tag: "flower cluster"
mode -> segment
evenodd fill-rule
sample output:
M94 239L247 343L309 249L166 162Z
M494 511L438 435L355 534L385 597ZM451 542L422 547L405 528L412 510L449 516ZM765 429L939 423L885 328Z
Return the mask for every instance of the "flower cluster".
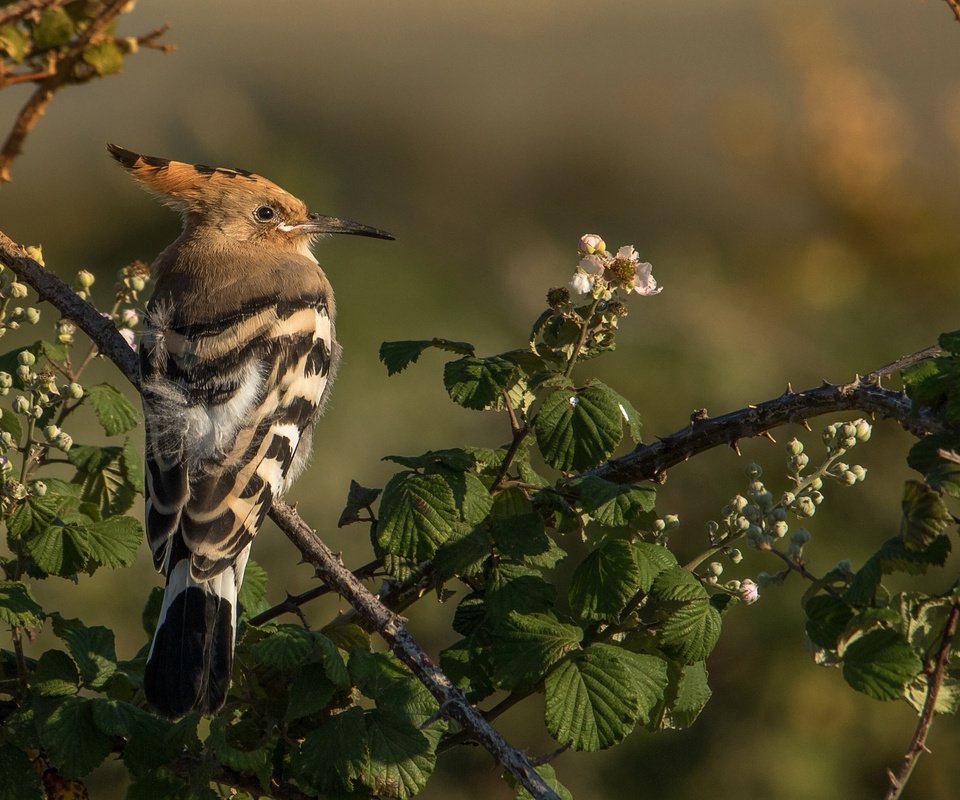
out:
M40 321L40 309L31 306L10 305L16 301L25 299L28 295L28 288L26 284L19 282L13 273L0 264L0 338L9 330L18 330L24 322L33 326ZM42 265L43 261L42 251L39 246L31 246L26 249L29 256Z
M610 300L618 291L628 296L635 293L641 296L654 296L662 291L652 274L652 265L647 262L641 262L638 253L632 245L621 246L615 255L607 251L605 242L598 234L586 234L580 238L579 246L580 260L573 276L568 285L573 293L579 296L590 295L596 299Z
M142 261L135 261L123 268L120 272L115 288L115 299L111 310L102 315L113 320L121 335L131 348L136 350L135 330L140 321L141 293L145 288L150 279L150 268ZM82 269L76 276L77 294L84 300L90 300L90 290L96 279L92 273ZM60 325L69 328L64 331L58 331L58 341L65 344L72 344L74 327L69 321L61 320Z

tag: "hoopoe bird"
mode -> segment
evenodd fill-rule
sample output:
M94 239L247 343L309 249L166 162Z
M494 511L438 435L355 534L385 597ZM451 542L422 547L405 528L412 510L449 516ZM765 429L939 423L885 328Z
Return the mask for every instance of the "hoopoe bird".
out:
M146 531L155 566L166 578L165 596L146 665L144 688L147 701L162 715L175 719L193 710L211 714L223 705L229 687L237 625L238 595L253 540L274 497L283 493L301 471L310 453L314 423L322 411L340 357L334 329L335 307L331 285L310 250L314 239L332 233L393 239L389 233L361 224L308 212L304 203L269 180L243 170L208 167L142 155L108 144L108 151L136 180L182 214L183 229L178 239L160 254L151 267L155 283L139 352L146 433Z

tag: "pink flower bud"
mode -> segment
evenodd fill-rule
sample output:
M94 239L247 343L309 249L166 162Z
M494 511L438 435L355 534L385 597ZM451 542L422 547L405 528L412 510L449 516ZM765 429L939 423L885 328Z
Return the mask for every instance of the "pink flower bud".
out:
M739 596L742 602L749 605L756 602L759 598L759 587L752 579L747 579L742 581L739 590Z
M601 253L605 252L606 247L605 243L599 235L595 234L585 234L580 238L579 247L580 252L590 256L596 253Z

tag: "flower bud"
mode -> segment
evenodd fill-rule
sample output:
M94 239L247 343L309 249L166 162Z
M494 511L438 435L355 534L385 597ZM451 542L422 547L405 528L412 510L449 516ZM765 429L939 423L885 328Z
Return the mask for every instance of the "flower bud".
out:
M802 442L795 437L787 443L787 451L790 456L799 456L803 451L804 447Z
M72 438L69 434L62 432L56 437L55 444L56 447L64 452L69 451L73 444Z
M742 552L736 548L731 548L729 555L731 562L736 565L742 562L743 558Z
M596 253L603 253L606 249L605 243L598 234L585 234L580 238L579 245L579 251L587 255L592 255Z
M753 479L759 479L763 474L762 469L758 464L754 463L749 463L745 469L745 473L748 478Z
M36 358L33 353L28 350L23 350L18 354L17 359L19 364L22 365L33 366L36 362Z
M40 319L40 313L39 309L32 307L28 307L25 311L25 317L26 321L30 324L37 324Z
M16 413L21 414L26 414L30 408L30 401L24 395L18 395L13 402L13 408Z
M86 270L80 270L77 275L77 281L81 288L88 289L95 283L95 276L90 272Z
M40 245L30 245L25 248L27 255L32 259L42 266L46 266L43 258L42 249Z
M759 598L759 587L752 579L746 579L741 582L739 589L739 596L742 602L748 605L756 602Z
M708 570L710 574L716 577L722 575L723 571L723 565L717 561L712 561L708 566Z
M60 427L54 424L51 424L46 426L43 430L44 437L48 440L54 440L61 432Z
M9 289L10 296L14 298L21 299L27 297L28 293L28 288L26 284L20 283L15 281L10 284Z
M140 276L133 276L130 280L130 284L132 289L137 292L143 291L145 287L146 282L144 278Z
M32 373L31 367L24 364L22 364L17 367L16 372L17 375L20 380L25 383L31 379Z
M816 512L816 507L814 501L809 496L805 496L798 499L796 503L795 510L798 516L805 517L812 517Z
M868 470L860 465L854 465L850 467L850 470L854 475L858 481L863 481L865 478Z
M675 529L679 527L680 523L679 516L675 514L668 514L663 517L663 519L667 529Z
M711 540L716 536L719 531L719 526L717 522L713 520L708 520L705 525L706 530Z
M775 537L779 539L784 537L788 531L788 524L784 521L776 521L771 527L771 531Z
M748 499L738 494L731 500L730 505L734 511L739 512L743 510L748 504Z
M818 477L812 480L809 485L810 489L815 490L819 490L823 487L823 483L822 479Z
M5 450L15 445L14 440L12 434L6 431L2 431L0 434L0 446L1 444Z
M863 419L860 419L855 422L856 428L856 437L859 441L864 442L868 441L870 439L872 432L872 427L870 423Z
M796 498L794 493L787 491L785 491L782 496L781 501L782 504L787 507L791 506L794 502Z
M811 538L810 532L806 528L800 527L791 536L791 540L801 545L803 545L809 542Z
M43 497L47 492L47 487L45 483L39 480L34 482L32 486L33 492L36 496Z
M83 387L79 384L74 382L69 384L66 392L70 398L77 400L81 399L84 395Z

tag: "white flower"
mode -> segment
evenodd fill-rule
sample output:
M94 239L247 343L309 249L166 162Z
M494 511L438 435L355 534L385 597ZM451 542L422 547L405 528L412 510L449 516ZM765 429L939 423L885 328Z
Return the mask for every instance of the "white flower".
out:
M633 245L627 245L620 247L615 257L639 264L639 256Z
M579 247L580 252L589 255L599 252L604 252L606 247L605 243L598 234L585 234L580 238Z
M598 255L589 255L579 261L579 269L590 275L599 275L603 273L604 269L604 262Z
M591 293L593 289L593 279L588 275L578 270L570 281L569 286L574 293L581 295Z
M662 291L662 287L658 287L656 280L652 275L652 265L647 262L637 264L637 273L634 279L634 284L632 291L637 293L642 296L653 296L658 294ZM621 247L621 252L625 249Z
M135 334L133 330L129 328L124 328L119 331L120 334L127 343L132 350L136 351Z

